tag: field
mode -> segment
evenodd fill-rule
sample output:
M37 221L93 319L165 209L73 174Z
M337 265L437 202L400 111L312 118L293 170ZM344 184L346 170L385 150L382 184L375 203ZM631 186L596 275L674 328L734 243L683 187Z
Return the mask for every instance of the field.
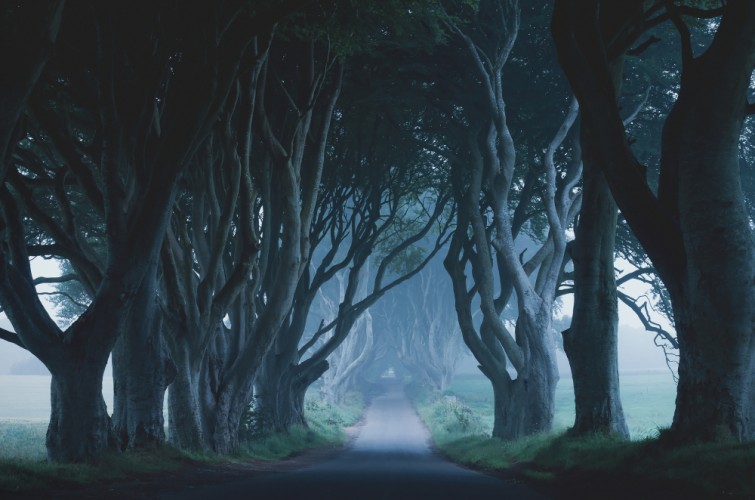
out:
M627 373L621 375L621 390L622 402L631 436L634 440L656 436L659 429L670 426L673 415L676 386L669 372L651 372ZM489 381L481 375L459 375L453 381L447 394L456 396L481 417L485 432L492 430L493 417L492 410L493 393ZM556 397L556 413L554 421L554 431L564 430L573 424L574 416L573 386L571 378L562 378L557 386Z
M755 443L739 443L732 441L679 445L657 431L670 426L674 408L675 385L669 373L625 373L621 380L622 400L633 441L623 441L606 434L571 436L563 432L573 421L572 381L566 378L559 383L554 433L526 437L512 442L490 438L492 390L486 379L478 375L459 376L443 396L420 397L416 399L420 415L430 430L436 447L448 458L469 467L522 480L557 498L749 498L755 498L755 478L752 473L755 462Z

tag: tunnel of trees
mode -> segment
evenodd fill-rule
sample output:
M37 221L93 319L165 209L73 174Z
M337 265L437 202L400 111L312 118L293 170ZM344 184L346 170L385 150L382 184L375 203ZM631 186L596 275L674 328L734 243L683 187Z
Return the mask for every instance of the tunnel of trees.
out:
M320 378L324 395L336 402L364 382L365 368L399 367L431 390L444 391L464 345L494 388L495 438L514 439L551 429L558 372L554 358L561 335L574 379L576 415L572 433L608 432L628 438L619 392L617 358L618 303L623 301L678 358L678 391L670 441L755 440L755 124L755 4L749 0L710 1L516 0L257 0L121 2L47 0L2 3L0 19L0 305L14 329L0 331L0 338L26 349L51 371L51 413L46 445L50 462L94 460L104 451L170 443L184 449L230 454L238 449L241 417L253 405L262 430L284 432L304 424L303 394ZM673 332L654 323L647 306L617 288L631 279L653 286L653 308L668 316ZM553 310L563 294L575 294L571 325L556 333ZM112 355L115 407L107 409L102 396L103 371ZM54 259L62 272L50 277L37 273L35 259ZM42 287L54 286L55 314L44 303ZM619 257L633 265L628 273L615 269ZM162 404L167 390L167 437Z

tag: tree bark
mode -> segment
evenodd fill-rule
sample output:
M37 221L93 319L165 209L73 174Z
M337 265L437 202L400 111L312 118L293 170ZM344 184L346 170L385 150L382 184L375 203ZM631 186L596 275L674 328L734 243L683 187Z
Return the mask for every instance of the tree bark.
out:
M582 204L572 254L574 269L574 309L570 328L563 333L563 346L571 367L575 398L575 422L570 432L576 435L584 435L596 432L609 433L627 440L629 436L621 402L618 367L618 304L614 265L615 257L615 241L618 210L594 150L595 133L591 130L589 120L583 120L580 138L583 166ZM620 93L623 73L623 54L611 62L610 69L615 92ZM611 33L617 29L613 26L617 19L603 19L606 32ZM636 10L636 6L627 7Z
M606 82L608 76L606 51L595 21L613 4L584 1L576 2L557 1L553 19L553 32L561 64L597 136L595 142L601 165L619 207L651 259L671 296L680 349L679 378L675 415L668 436L675 444L728 438L746 442L755 436L751 399L755 353L753 337L755 314L755 242L741 187L738 145L752 70L755 65L755 3L743 0L728 1L713 41L701 55L694 56L688 27L670 4L668 13L681 35L682 71L679 95L665 123L662 139L661 172L657 197L648 187L641 166L630 150L613 94Z
M120 337L112 353L113 365L114 402L112 423L118 445L121 449L142 447L152 445L161 445L165 440L163 409L165 390L175 377L175 366L169 358L163 341L162 318L156 300L157 285L156 280L157 267L156 262L151 266L137 294L133 308L138 314L132 314L128 321L125 334Z
M251 401L253 394L251 377L238 383L228 383L206 393L204 398L205 412L205 419L209 444L213 452L223 455L236 453L240 448L239 433L241 418Z
M294 427L308 427L304 412L304 401L307 389L328 369L328 363L325 361L313 366L304 373L295 367L271 367L267 361L255 380L255 398L259 421L259 431L263 433L280 432L288 432Z
M53 371L51 383L51 415L46 437L46 443L48 459L53 462L83 462L97 456L112 444L111 421L102 394L102 377L107 359L105 355L98 363L68 362L64 366Z
M551 323L551 309L542 307L533 318L520 315L517 321L517 337L530 339L531 358L522 371L516 374L516 378L496 376L489 377L494 388L494 420L493 437L508 440L512 440L527 436L550 431L555 413L555 392L559 377L555 361L555 345L549 330Z
M584 158L583 203L572 254L574 266L574 310L570 328L563 333L564 347L571 368L575 395L575 422L570 432L579 435L600 432L612 433L625 439L629 438L620 397L617 351L618 311L614 265L614 249L617 209L601 171L588 157Z
M196 451L203 451L207 449L205 439L202 415L202 410L200 406L200 366L190 363L191 356L186 345L182 345L172 350L176 367L176 375L168 389L168 414L169 428L168 439L172 445L182 449Z
M717 85L718 80L710 81L703 75L718 74L722 79L736 81L726 60L695 61L693 72L697 77L684 86L664 128L664 162L668 162L666 169L678 172L676 191L679 220L686 257L684 273L678 277L681 287L670 291L673 303L680 351L679 376L675 413L671 430L681 441L714 440L724 437L746 442L755 438L755 421L751 420L750 393L752 389L755 360L755 241L745 206L740 180L738 148L742 114L732 107L728 85ZM755 36L752 35L750 69L755 58ZM755 29L755 5L749 14ZM745 105L742 99L733 105Z

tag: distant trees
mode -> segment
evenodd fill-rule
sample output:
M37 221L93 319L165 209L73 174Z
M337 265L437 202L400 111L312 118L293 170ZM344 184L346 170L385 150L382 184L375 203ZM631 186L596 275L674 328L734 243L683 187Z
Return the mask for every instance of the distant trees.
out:
M448 389L453 377L457 363L463 353L463 345L454 309L454 301L449 279L439 261L433 261L415 279L394 291L379 304L375 313L377 317L376 322L380 329L380 335L387 337L398 359L412 377L413 382L427 389L438 392Z

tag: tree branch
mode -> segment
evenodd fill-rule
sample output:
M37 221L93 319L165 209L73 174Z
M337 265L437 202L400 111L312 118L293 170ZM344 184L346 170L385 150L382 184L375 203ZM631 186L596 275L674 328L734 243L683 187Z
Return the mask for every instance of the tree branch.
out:
M12 343L25 350L28 350L16 333L10 331L2 328L0 328L0 339L4 340L8 342Z
M639 277L645 274L654 273L655 269L651 267L644 268L639 268L621 277L616 280L616 285L619 286L631 280Z
M652 45L662 40L654 35L651 35L649 38L634 48L627 50L626 54L632 56L638 56L646 50Z
M50 284L55 284L73 281L78 281L78 276L75 274L68 274L63 276L53 277L38 277L33 280L33 285Z
M684 73L684 68L688 67L690 62L693 60L693 53L691 37L691 33L688 26L681 17L682 12L682 8L674 4L672 0L666 1L666 8L669 14L670 18L680 35L683 75Z
M647 331L655 333L669 342L675 349L679 348L677 339L669 332L664 329L658 324L651 320L647 300L643 303L641 305L636 302L640 299L635 299L623 292L618 291L618 298L633 311L640 320Z

